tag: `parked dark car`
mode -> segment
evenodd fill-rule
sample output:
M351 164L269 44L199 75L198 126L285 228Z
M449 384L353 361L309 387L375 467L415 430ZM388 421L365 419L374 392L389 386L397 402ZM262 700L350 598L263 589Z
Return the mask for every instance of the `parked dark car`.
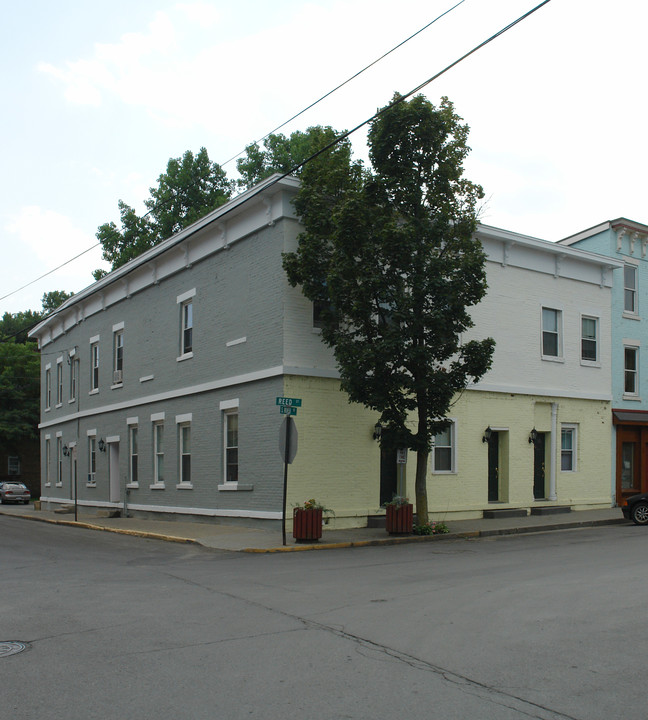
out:
M28 488L23 483L19 482L7 481L0 483L0 501L2 504L9 503L21 503L28 504L31 498L31 494Z
M622 507L622 511L625 518L631 520L638 525L648 525L648 493L643 493L641 494L633 495L627 499L626 504Z

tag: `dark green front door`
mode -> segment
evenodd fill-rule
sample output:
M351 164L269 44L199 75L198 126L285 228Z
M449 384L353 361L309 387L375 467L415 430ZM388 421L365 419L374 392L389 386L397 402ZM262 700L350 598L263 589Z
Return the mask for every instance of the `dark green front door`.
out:
M492 431L488 444L488 502L498 502L500 498L499 495L499 432Z
M534 444L534 482L533 489L534 499L546 499L545 476L545 433L539 433Z
M380 477L380 505L390 501L397 493L397 452L395 448L381 446Z

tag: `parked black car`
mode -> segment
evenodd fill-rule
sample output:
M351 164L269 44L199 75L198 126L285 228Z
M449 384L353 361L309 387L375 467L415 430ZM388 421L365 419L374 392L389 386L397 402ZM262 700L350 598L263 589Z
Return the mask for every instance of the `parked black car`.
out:
M622 507L622 511L625 518L631 520L638 525L648 525L648 493L643 493L641 494L633 495L627 499L626 504Z

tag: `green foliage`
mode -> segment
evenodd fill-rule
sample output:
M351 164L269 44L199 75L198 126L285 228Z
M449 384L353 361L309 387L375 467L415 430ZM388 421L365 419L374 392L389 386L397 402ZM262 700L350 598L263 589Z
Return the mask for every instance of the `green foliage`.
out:
M9 446L10 443L24 439L37 437L37 428L39 416L39 399L40 387L39 376L40 358L36 344L31 342L19 343L9 341L0 343L0 445Z
M445 522L440 522L428 521L428 522L413 525L412 533L416 535L424 535L445 534L449 533L449 529Z
M328 126L316 126L308 128L305 132L295 131L288 137L282 134L271 134L264 141L262 150L256 142L246 147L246 156L237 161L237 169L242 178L236 182L241 187L250 188L262 180L275 173L287 173L319 150L333 141L338 135L334 129ZM296 175L301 173L297 170Z
M401 507L409 504L409 499L406 497L394 495L390 501L384 503L385 508L388 506Z
M179 158L170 158L165 172L159 176L157 186L150 188L150 197L144 202L149 211L140 218L134 209L120 199L118 203L121 229L113 222L105 223L99 227L96 235L103 247L103 258L111 264L111 270L115 269L188 226L227 201L233 192L234 182L227 180L224 170L216 163L212 163L205 148L201 148L197 156L188 150ZM92 272L96 281L104 276L107 272L100 269Z
M482 245L474 238L478 200L484 196L481 187L463 178L463 162L469 150L466 144L468 130L445 97L438 109L421 96L386 109L372 123L369 133L371 172L351 160L348 146L338 147L304 167L295 206L305 228L295 253L285 254L284 265L290 284L301 286L304 294L321 307L322 339L333 348L341 377L341 387L352 400L380 413L380 421L396 444L417 451L417 516L427 519L426 471L432 437L447 426L445 418L456 393L481 378L490 366L495 343L492 339L462 343L461 336L473 324L467 309L481 300L487 289Z
M43 314L47 314L53 311L69 298L73 296L74 293L69 293L57 290L44 293L42 297L42 302Z

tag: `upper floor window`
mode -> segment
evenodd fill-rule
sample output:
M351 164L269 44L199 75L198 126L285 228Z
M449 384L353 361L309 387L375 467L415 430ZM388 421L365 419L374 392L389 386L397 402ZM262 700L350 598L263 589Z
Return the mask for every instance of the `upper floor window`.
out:
M451 422L446 428L435 435L433 441L433 459L432 468L434 473L447 473L456 472L455 463L455 423Z
M72 402L76 399L77 395L77 391L79 371L79 360L73 355L70 360L70 396L69 401Z
M562 354L562 341L561 337L562 331L562 312L557 309L542 307L542 356L547 357L559 358Z
M638 389L638 357L639 349L636 347L626 347L624 349L624 394L637 396L639 394Z
M192 352L193 344L193 302L189 300L181 304L182 327L181 348L181 354L187 354Z
M121 384L123 381L124 346L124 333L123 328L114 331L113 339L113 384Z
M56 401L57 407L61 405L63 401L63 370L62 359L57 362L57 392Z
M624 265L624 311L629 313L636 314L638 313L637 297L637 268L633 265Z
M599 361L598 344L598 318L586 316L581 316L581 360L588 363L590 362L595 363Z
M52 382L51 373L51 367L47 367L45 373L45 409L50 409L51 405Z
M91 355L91 370L90 383L91 391L95 391L99 389L99 341L91 343L90 347Z

